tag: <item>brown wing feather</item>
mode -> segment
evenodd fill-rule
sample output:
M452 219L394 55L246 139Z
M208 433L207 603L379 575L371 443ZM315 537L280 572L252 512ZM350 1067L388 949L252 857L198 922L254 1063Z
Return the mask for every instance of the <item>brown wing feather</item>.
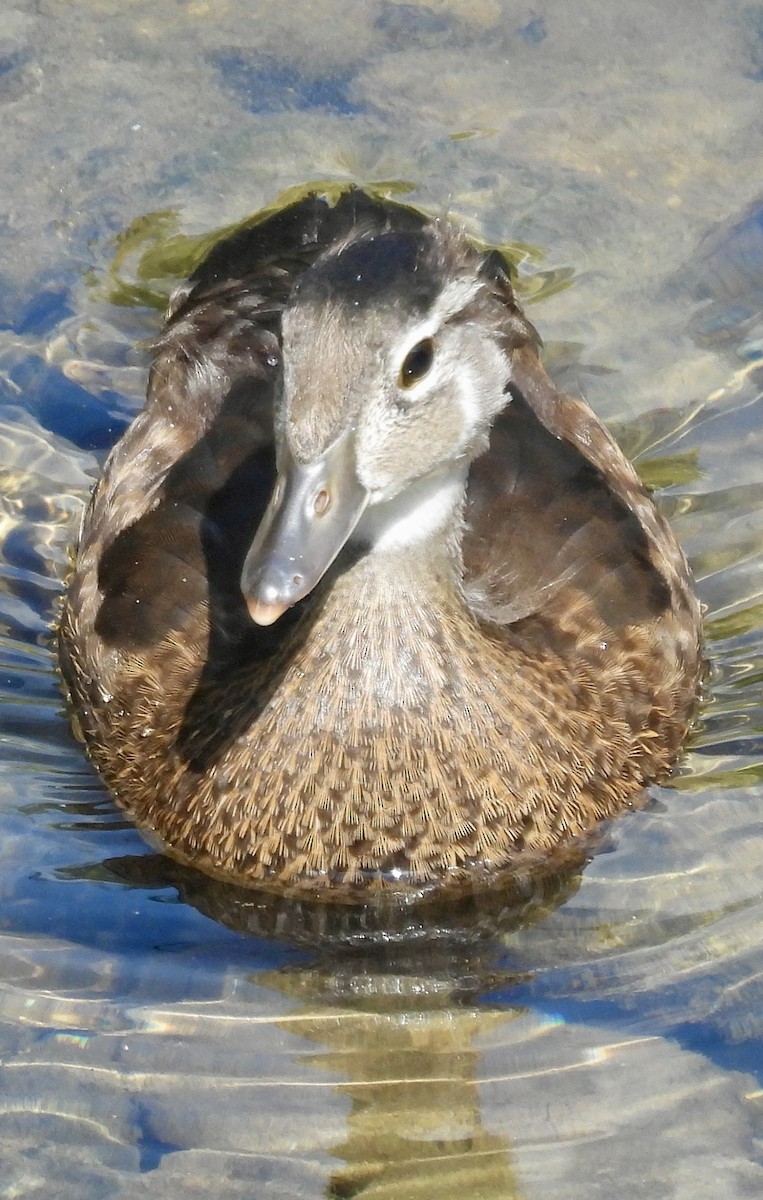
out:
M633 511L598 470L571 442L553 435L540 421L519 388L513 386L511 402L496 422L488 452L475 462L470 475L466 531L463 548L468 594L475 612L502 625L547 608L562 588L582 590L596 603L603 623L616 627L651 618L663 610L671 599L667 584L651 563L649 537Z
M671 530L649 498L634 469L589 406L557 390L545 372L538 356L538 337L517 306L506 262L495 251L487 255L482 267L505 311L503 341L511 367L507 407L496 419L488 451L471 466L467 504L467 529L463 545L467 593L476 616L504 625L580 594L587 596L604 625L612 630L648 622L671 606L697 624L698 610L687 565Z

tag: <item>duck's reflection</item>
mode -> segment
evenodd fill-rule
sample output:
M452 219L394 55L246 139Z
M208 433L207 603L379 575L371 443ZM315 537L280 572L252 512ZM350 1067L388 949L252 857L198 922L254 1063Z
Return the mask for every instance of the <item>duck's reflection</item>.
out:
M520 1196L508 1140L484 1127L479 1092L481 1053L474 1040L519 1015L506 1007L496 1010L480 1002L479 996L499 983L503 991L515 981L500 965L505 938L511 931L543 917L577 889L582 855L553 876L519 880L451 902L396 907L391 899L364 907L299 901L220 884L158 855L112 859L103 865L109 876L139 887L175 886L182 900L233 929L311 949L310 961L258 973L255 981L294 1001L283 1031L306 1038L312 1047L298 1058L308 1077L317 1070L341 1077L335 1090L350 1099L345 1138L330 1149L339 1161L323 1193L331 1200L360 1196L365 1200L441 1200L449 1196L483 1200L507 1200Z
M301 889L292 896L221 882L158 853L105 859L97 870L98 877L141 889L175 888L181 901L237 933L288 943L320 954L321 960L348 955L345 962L359 972L369 966L393 974L397 966L407 972L409 962L417 963L423 951L440 957L456 950L460 963L471 954L489 955L508 933L544 918L578 889L581 871L594 848L600 846L606 834L599 834L569 845L538 863L534 870L509 873L492 884L452 893L426 895L423 899L408 893L380 892L363 904L312 899ZM65 870L66 878L76 878L76 867ZM82 873L93 878L92 867Z
M353 979L319 971L289 971L269 974L267 983L299 998L306 1019L300 1023L300 1034L323 1047L322 1052L302 1056L308 1070L318 1068L341 1074L346 1081L336 1086L351 1101L346 1138L331 1151L342 1163L332 1175L325 1192L333 1200L353 1198L439 1200L446 1196L508 1200L519 1195L507 1139L490 1133L483 1125L478 1089L480 1051L473 1044L476 1036L512 1019L512 1013L490 1011L473 1002L456 999L445 978L427 974L425 954L421 974L366 973Z

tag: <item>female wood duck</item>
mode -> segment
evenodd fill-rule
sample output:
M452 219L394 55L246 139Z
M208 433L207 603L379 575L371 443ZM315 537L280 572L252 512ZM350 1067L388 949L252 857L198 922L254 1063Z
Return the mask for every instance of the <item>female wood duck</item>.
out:
M379 887L426 891L525 867L638 801L647 782L664 777L678 755L694 705L701 668L699 613L684 555L628 462L588 406L555 390L538 360L538 337L517 303L503 256L478 250L453 225L352 188L334 204L315 193L219 243L174 298L156 350L145 408L111 452L88 508L60 627L61 661L75 716L100 775L122 807L179 859L238 883L360 897Z

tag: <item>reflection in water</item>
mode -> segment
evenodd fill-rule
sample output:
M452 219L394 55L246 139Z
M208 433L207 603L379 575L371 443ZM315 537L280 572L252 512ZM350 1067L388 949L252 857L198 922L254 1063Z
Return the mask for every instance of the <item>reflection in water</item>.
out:
M632 1004L634 962L645 981L655 976L653 1001L662 1004L666 942L677 976L716 944L722 954L724 921L740 913L666 918L648 881L620 879L626 893L605 885L600 909L575 909L578 875L540 887L520 905L500 907L498 894L470 907L401 918L396 935L362 909L301 903L227 887L160 857L134 855L67 872L67 879L123 880L137 897L166 896L170 889L217 921L260 939L253 961L264 963L270 938L311 948L308 960L255 970L232 946L220 948L229 968L223 995L205 997L204 988L214 983L196 940L192 952L197 994L144 1008L121 1069L147 1071L140 1088L150 1098L142 1118L144 1153L162 1180L202 1169L189 1150L221 1147L220 1166L259 1191L267 1177L291 1182L293 1196L426 1197L437 1194L526 1200L616 1195L620 1179L640 1179L645 1200L688 1159L701 1128L705 1176L713 1187L759 1186L763 1175L744 1166L745 1105L755 1104L752 1082L721 1077L707 1062L659 1036L660 1018ZM656 845L662 813L656 809L645 842ZM151 975L182 966L160 958ZM180 1046L191 1076L176 1074ZM703 1003L711 1010L716 1004L711 987ZM606 913L606 897L623 908ZM665 864L677 860L666 845ZM593 1001L593 1023L583 1010ZM590 1192L594 1175L602 1190Z
M454 1004L452 983L427 976L428 955L423 954L420 975L381 974L376 963L359 963L330 975L318 970L265 975L263 981L300 1000L300 1034L321 1047L319 1053L300 1056L307 1069L324 1068L346 1079L336 1089L351 1100L346 1139L331 1150L345 1165L333 1172L325 1193L329 1200L343 1200L362 1195L363 1200L440 1200L446 1195L492 1200L508 1200L520 1196L507 1139L488 1132L483 1122L477 1079L481 1055L473 1042L478 1035L510 1021L510 1013L487 1010L464 1000Z
M327 1073L338 1081L330 1090L349 1099L345 1135L330 1145L330 1156L345 1164L332 1170L324 1194L330 1200L352 1197L427 1200L449 1195L501 1200L521 1196L507 1139L485 1127L479 1091L482 1055L476 1040L513 1020L512 1008L487 1006L478 999L486 989L509 990L527 978L497 967L503 937L544 917L579 885L580 855L561 873L502 887L445 904L431 901L407 908L381 897L376 906L312 903L219 883L161 855L140 855L58 872L63 879L115 880L145 890L175 888L183 901L231 929L312 948L316 960L256 973L255 982L290 1000L288 1016L274 1023L287 1035L307 1039L316 1049L293 1054L303 1086L310 1089L313 1076ZM259 1103L250 1110L253 1131L264 1119ZM248 1037L242 1025L242 1049Z
M554 870L548 861L536 874L512 875L490 887L443 898L433 897L412 903L405 895L381 893L363 905L307 899L299 892L292 897L216 881L161 854L128 855L87 866L67 867L56 872L60 878L118 881L140 889L175 888L183 902L230 929L254 937L277 939L293 946L327 953L366 950L381 958L394 946L398 970L403 968L406 954L415 962L422 946L445 956L449 948L463 953L492 942L513 930L532 926L569 898L580 884L580 872L587 858L581 848L567 847L556 857Z
M296 1055L306 1082L314 1071L326 1071L339 1079L335 1091L349 1099L345 1138L331 1146L331 1155L345 1164L333 1171L325 1192L327 1200L385 1200L440 1200L444 1196L467 1196L482 1200L508 1200L520 1196L509 1143L485 1127L479 1091L482 1056L476 1039L512 1021L512 1009L491 1009L477 1000L489 986L510 990L520 979L496 969L501 934L546 915L579 882L571 867L564 878L547 879L519 900L497 890L457 905L424 905L424 915L398 913L397 927L389 912L372 915L349 906L295 905L277 897L259 898L259 933L279 927L282 937L304 939L321 926L321 950L317 963L262 973L257 981L299 1003L281 1027L313 1042L317 1050ZM196 902L230 924L252 926L252 900L183 871L187 883L195 884Z

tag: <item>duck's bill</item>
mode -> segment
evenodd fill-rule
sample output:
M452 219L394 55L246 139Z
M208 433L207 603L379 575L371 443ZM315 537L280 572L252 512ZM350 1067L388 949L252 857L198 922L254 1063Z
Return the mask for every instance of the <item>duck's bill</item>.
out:
M290 607L310 593L317 585L351 536L368 502L368 493L356 477L353 430L348 430L317 459L307 464L298 464L285 446L273 494L246 558L241 576L241 588L253 622L261 625L271 625Z

